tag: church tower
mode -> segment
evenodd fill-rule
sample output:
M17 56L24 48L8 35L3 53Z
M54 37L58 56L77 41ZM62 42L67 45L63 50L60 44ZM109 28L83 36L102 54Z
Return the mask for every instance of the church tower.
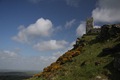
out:
M86 34L90 32L93 28L93 17L89 18L86 20Z

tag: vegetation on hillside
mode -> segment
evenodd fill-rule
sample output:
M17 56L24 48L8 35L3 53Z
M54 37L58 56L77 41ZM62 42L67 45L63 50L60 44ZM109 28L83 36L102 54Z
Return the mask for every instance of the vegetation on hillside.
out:
M35 75L30 79L27 80L120 80L120 70L119 72L120 66L119 60L120 56L120 28L116 27L113 25L112 25L113 27L104 26L104 28L102 28L101 33L97 35L87 35L87 34L82 36L79 41L79 44L75 44L73 49L71 50L70 50L58 58L58 60L46 68L44 68L43 72L40 73Z

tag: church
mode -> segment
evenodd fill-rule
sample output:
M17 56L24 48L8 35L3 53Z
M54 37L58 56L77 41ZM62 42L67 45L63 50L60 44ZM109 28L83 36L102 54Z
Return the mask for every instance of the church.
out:
M92 17L90 19L89 17L86 21L86 34L96 34L100 33L101 29L102 28L94 28L94 21Z

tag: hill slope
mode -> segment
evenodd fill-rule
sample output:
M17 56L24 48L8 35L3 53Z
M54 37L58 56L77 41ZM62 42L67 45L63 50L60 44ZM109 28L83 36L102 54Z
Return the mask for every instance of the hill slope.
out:
M75 44L73 49L71 50L70 50L58 58L58 60L46 68L44 68L43 72L40 73L35 75L30 79L27 80L120 80L120 43L120 25L105 25L103 26L102 26L100 34L86 34L81 37L77 43L78 44Z

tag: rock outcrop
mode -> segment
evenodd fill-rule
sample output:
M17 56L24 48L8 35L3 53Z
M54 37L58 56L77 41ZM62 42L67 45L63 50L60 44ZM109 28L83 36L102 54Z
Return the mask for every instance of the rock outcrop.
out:
M120 30L120 24L115 24L111 25L104 25L101 27L101 31L98 37L97 36L98 40L104 41L105 40L109 40L107 39L113 38L119 36Z
M51 79L55 76L59 75L59 71L64 71L64 70L63 66L67 63L69 63L74 62L75 64L74 60L74 56L75 57L79 55L83 53L86 46L88 47L89 45L89 47L93 46L95 47L91 50L88 48L86 52L87 53L91 53L88 55L93 55L94 52L94 49L101 50L99 51L98 52L100 52L101 51L102 52L101 53L97 53L100 56L97 56L98 57L103 57L109 55L113 57L115 59L112 59L112 67L118 71L119 73L120 69L120 24L114 24L112 25L103 25L101 28L101 30L99 34L95 35L94 34L95 38L91 37L91 35L87 34L86 34L81 38L77 38L76 42L77 43L73 45L73 49L69 50L57 59L56 62L53 63L49 66L45 68L44 68L43 72L39 73L40 74L36 74L32 77L35 77L40 78L38 77L44 78L48 80L53 80L55 79ZM82 60L84 61L77 61L81 64L78 66L83 68L84 70L83 66L84 67L85 67L92 65L92 67L94 66L99 69L99 67L107 62L107 59L104 63L104 60L97 60L92 62L90 61ZM114 41L118 41L118 43L111 47L110 45L110 47L108 46L103 48L103 46L99 46L99 47L93 45L96 45L96 42L101 45L102 44L104 44L101 42L106 42L106 43L108 42L109 44L109 40L112 40L112 43L114 39ZM98 76L94 79L89 79L92 80L102 80L102 77L104 78L104 76L102 76L101 75L99 76ZM102 72L100 71L102 75L104 74L105 74L105 76L108 76L108 71L104 71ZM93 58L93 60L97 59L98 58ZM97 57L96 56L95 56L90 56L92 57ZM95 44L92 42L95 41ZM96 55L97 50L95 53L95 55ZM106 77L106 79L107 80L108 77ZM94 64L89 64L91 63L92 63ZM90 52L92 51L93 53ZM75 65L74 67L76 67ZM85 69L86 70L88 68ZM93 74L92 76L94 76ZM94 39L91 39L92 38ZM92 44L89 44L90 43ZM93 70L94 72L94 69ZM67 72L66 73L67 75Z

